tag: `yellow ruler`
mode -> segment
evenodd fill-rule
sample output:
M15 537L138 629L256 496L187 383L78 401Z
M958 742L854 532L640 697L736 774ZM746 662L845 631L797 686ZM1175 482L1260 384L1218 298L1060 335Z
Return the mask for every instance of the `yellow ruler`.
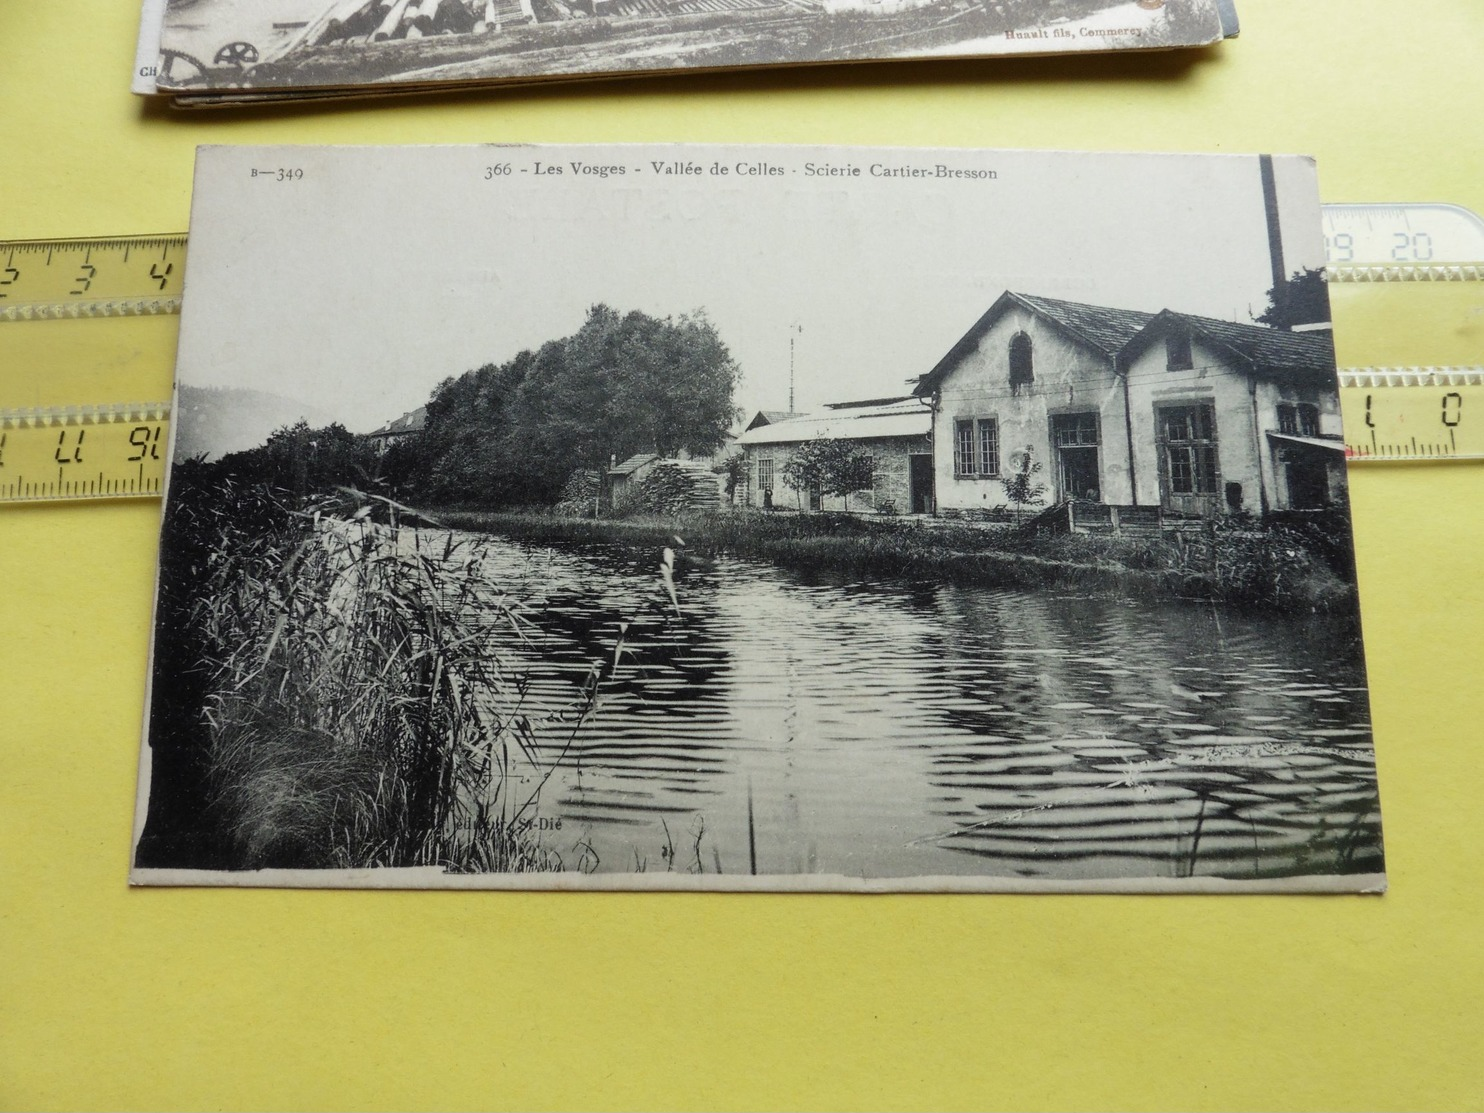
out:
M16 502L45 500L156 496L163 490L166 457L168 406L162 403L151 405L128 405L0 412L0 501Z
M0 242L0 505L71 499L158 497L164 484L175 343L186 259L186 236L174 235Z
M186 236L172 235L0 242L0 505L53 500L158 497L164 482L177 324L186 260ZM1406 366L1426 339L1447 336L1452 344L1441 358L1455 361L1462 344L1478 363L1484 332L1484 222L1466 210L1440 205L1325 206L1325 226L1342 363L1360 364L1340 372L1346 455L1353 463L1484 459L1484 366Z
M132 316L179 313L187 241L184 234L173 235L57 240L0 241L0 321L20 321Z
M1484 458L1484 367L1343 368L1340 375L1346 458L1352 461L1425 461Z

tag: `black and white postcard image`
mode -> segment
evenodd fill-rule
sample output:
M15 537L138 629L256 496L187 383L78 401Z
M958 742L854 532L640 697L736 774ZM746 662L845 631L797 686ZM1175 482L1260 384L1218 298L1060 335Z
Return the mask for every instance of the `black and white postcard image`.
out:
M740 146L406 147L204 147L198 156L131 879L137 884L853 891L1381 891L1386 883L1315 166L1308 157Z
M141 90L203 93L450 85L618 74L891 59L1171 49L1211 44L1237 32L1231 0L147 0L141 39Z

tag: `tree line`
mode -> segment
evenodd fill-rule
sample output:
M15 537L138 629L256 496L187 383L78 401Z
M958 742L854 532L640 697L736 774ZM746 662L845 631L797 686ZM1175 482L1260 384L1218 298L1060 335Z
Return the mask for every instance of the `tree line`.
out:
M736 417L732 396L741 371L712 323L701 312L667 319L597 304L574 334L519 353L503 364L489 364L441 382L429 398L425 428L392 445L382 458L338 424L315 430L304 423L275 432L265 445L223 459L230 471L301 493L330 485L377 486L426 502L491 507L550 505L557 502L568 479L645 451L668 457L682 449L706 455L722 445Z
M425 430L394 448L387 470L423 498L435 502L494 506L547 505L557 501L567 480L577 471L600 470L641 451L669 457L681 449L705 455L722 445L735 417L732 398L741 372L713 325L701 314L661 319L636 311L623 314L601 303L590 308L585 322L574 334L520 353L502 365L489 364L439 384L428 404Z

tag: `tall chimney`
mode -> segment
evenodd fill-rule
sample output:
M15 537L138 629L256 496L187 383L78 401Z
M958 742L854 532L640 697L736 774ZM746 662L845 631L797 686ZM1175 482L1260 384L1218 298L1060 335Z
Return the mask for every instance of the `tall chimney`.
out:
M1287 271L1284 259L1272 155L1259 155L1261 179L1266 220L1273 287L1278 297L1282 295L1287 279ZM1279 326L1286 330L1288 325Z

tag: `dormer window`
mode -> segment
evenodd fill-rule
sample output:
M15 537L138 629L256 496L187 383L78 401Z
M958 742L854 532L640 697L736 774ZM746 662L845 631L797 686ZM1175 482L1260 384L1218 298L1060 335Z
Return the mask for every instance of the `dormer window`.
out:
M1193 359L1191 339L1188 333L1171 333L1166 338L1167 370L1172 371L1189 370L1193 368Z
M1034 382L1032 340L1028 334L1023 331L1013 335L1009 345L1009 384L1013 393L1018 393L1021 386L1028 386Z

